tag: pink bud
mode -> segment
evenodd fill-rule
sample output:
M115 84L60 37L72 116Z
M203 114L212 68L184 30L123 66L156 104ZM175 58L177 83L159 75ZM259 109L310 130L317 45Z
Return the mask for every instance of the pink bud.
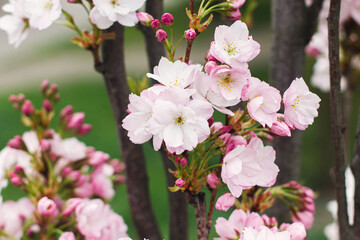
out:
M21 186L23 183L22 178L18 175L13 172L10 172L9 174L11 183L16 186Z
M20 149L20 150L24 149L24 145L23 141L21 137L17 135L18 136L16 136L12 139L9 140L7 145L12 148L16 149Z
M108 161L110 158L110 156L109 155L105 153L100 151L96 151L96 152L91 153L89 157L89 164L93 166L97 166Z
M231 8L232 7L236 9L240 8L245 2L245 0L227 0L230 1Z
M236 10L229 12L228 18L233 21L235 21L240 20L241 16L241 14L239 10L240 9L236 9Z
M73 114L69 120L68 121L67 125L69 129L76 129L80 128L83 123L85 116L85 114L81 112Z
M49 86L49 81L46 79L42 82L41 87L41 91L44 92L46 91Z
M81 175L80 171L76 170L74 171L73 171L68 174L68 178L72 180L78 180L78 179Z
M14 168L15 172L19 173L23 173L24 171L23 167L19 166L21 165L15 164Z
M120 173L125 170L125 164L118 159L112 159L109 163L112 167L114 169L114 173L116 174Z
M61 110L60 116L63 117L71 115L73 111L73 109L71 105L69 105L65 107Z
M33 105L31 101L29 100L25 100L25 101L21 109L23 114L26 116L30 116L30 115L34 114L35 110Z
M247 146L245 145L247 145L247 141L246 140L243 136L237 135L235 136L231 136L227 143L226 149L226 153L224 154L227 154L238 146L241 145Z
M186 183L184 179L182 178L180 178L175 181L175 185L180 188L182 188L185 184Z
M72 168L68 166L69 167L67 167L61 172L61 176L64 178L74 170Z
M211 133L214 133L218 131L222 128L223 128L223 124L220 122L215 122L211 125L210 129Z
M92 125L90 124L83 124L77 132L78 137L79 136L83 136L89 133L92 129Z
M309 44L308 44L305 49L306 54L312 57L316 57L320 55L320 53L321 53L319 49L314 47Z
M145 26L150 26L152 21L153 20L154 20L153 16L145 12L138 12L140 13L136 13L136 15L140 23Z
M27 229L26 234L28 237L32 237L32 238L36 237L34 235L38 233L41 230L39 225L35 224L32 225Z
M220 181L219 178L213 173L209 173L211 174L208 174L206 178L207 180L208 185L212 188L215 189L216 189L217 185L217 183L218 185Z
M236 200L234 196L230 193L226 193L219 197L215 205L215 208L219 211L226 211L235 204L235 200Z
M47 152L49 151L51 146L50 142L46 139L41 139L40 144L41 149L43 152Z
M52 91L56 92L58 89L58 88L57 84L52 84L51 87Z
M161 24L159 20L157 19L153 19L151 22L151 26L154 31L158 30Z
M174 18L172 14L168 13L164 13L161 18L162 23L166 26L169 26L173 24L174 20Z
M211 117L206 121L208 121L208 125L210 126L214 123L214 119L215 118Z
M47 112L51 112L53 109L51 104L49 100L45 99L43 103L43 107Z
M299 222L295 222L287 226L285 230L289 232L291 240L302 240L306 238L307 234L306 235L306 230L304 224L303 224Z
M83 199L81 198L71 198L67 200L64 208L62 212L62 215L67 216L68 216L75 210L77 206L83 202Z
M166 31L165 31L161 29L160 29L156 31L156 36L155 36L158 41L161 42L165 42L166 38L167 40L167 35Z
M189 29L185 31L185 36L187 40L191 40L195 39L196 35L196 31L192 29Z
M51 216L55 214L57 210L57 207L55 202L47 197L44 197L40 199L37 205L37 209L39 213L43 216Z
M81 0L67 0L68 3L81 3Z
M76 240L75 235L71 232L63 232L60 236L58 240Z
M10 95L9 97L9 101L13 103L17 103L18 101L18 100L17 96L13 95Z
M205 71L209 76L210 74L212 69L217 66L217 62L215 61L208 61L205 65Z
M188 166L188 162L186 158L181 158L180 161L180 165L184 167Z

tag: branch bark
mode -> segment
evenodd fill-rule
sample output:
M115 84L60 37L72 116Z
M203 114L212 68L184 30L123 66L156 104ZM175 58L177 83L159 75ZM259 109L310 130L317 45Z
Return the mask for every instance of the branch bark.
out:
M355 140L355 142L354 155L351 167L355 180L355 196L354 198L355 206L354 226L353 225L354 231L354 236L357 237L356 240L360 239L360 108L359 110L356 135Z
M122 121L127 114L126 112L129 92L127 85L124 61L124 49L123 45L124 39L124 27L116 23L104 32L115 32L116 36L115 40L107 40L103 42L102 49L103 63L102 72L114 114L122 156L126 164L127 186L127 191L131 210L134 222L140 239L147 238L161 240L162 238L153 213L149 196L148 183L148 178L146 170L144 154L141 145L134 145L129 139L126 132L122 127Z
M322 7L324 0L314 0L311 6L306 9L306 25L307 27L305 29L305 43L308 44L316 30L318 23L317 19Z
M187 192L187 195L189 203L190 204L195 208L195 213L197 229L197 239L200 240L208 240L209 234L209 230L210 230L207 225L206 210L206 203L205 194L204 192L200 192L195 194L192 194Z
M339 53L339 26L340 4L340 0L331 0L328 21L329 58L330 68L330 82L331 84L330 101L332 135L334 152L334 180L338 205L338 219L340 234L340 239L348 240L353 239L352 232L349 225L348 218L346 197L345 176L346 163L345 150L345 127L343 122L342 101L340 86L341 75Z

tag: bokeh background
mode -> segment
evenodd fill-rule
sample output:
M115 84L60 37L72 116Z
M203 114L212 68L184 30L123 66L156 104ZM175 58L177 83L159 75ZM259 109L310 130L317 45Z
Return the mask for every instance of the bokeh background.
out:
M48 29L41 32L35 30L31 31L28 38L16 49L7 44L7 36L5 32L0 32L0 148L4 147L9 139L16 135L20 135L27 130L20 122L20 114L13 109L8 99L9 94L24 93L27 97L33 100L37 107L41 106L42 101L40 91L41 80L47 79L52 83L58 84L61 95L61 100L56 108L58 110L69 104L73 105L75 111L81 111L86 113L86 122L93 125L93 131L88 135L80 139L88 145L108 153L114 158L121 157L118 145L114 121L102 76L94 72L91 54L71 43L71 38L76 34L63 26L53 25ZM323 234L323 227L333 221L326 209L326 203L335 197L333 184L330 175L330 169L333 163L333 154L331 144L331 138L329 100L329 94L320 92L310 86L311 90L320 96L322 100L319 112L319 116L315 121L303 134L301 157L302 161L301 170L301 183L314 189L317 193L315 222L313 227L308 233L308 239L326 239ZM249 64L253 76L268 82L271 45L271 6L269 0L259 0L259 6L254 13L254 23L250 30L250 34L261 44L261 54ZM164 172L159 153L155 152L147 142L143 147L145 151L146 157L152 203L155 214L165 238L168 239L168 216L167 189ZM136 28L126 28L125 35L125 58L128 75L135 78L140 78L148 71L143 36ZM221 20L220 16L216 16L216 20L207 31L202 34L196 39L191 56L192 61L203 64L205 54L213 38L214 28ZM128 234L136 239L124 185L118 188L115 198L111 202L113 209L123 216L129 227ZM181 35L186 28L185 24L186 20L185 11L188 1L182 0L166 0L165 5L165 11L173 13L175 17L175 30ZM75 21L83 28L87 28L87 19L80 6L67 4L65 0L62 6L74 14ZM351 118L350 131L350 139L354 139L357 109L359 109L360 93L358 88L352 107L354 113ZM4 200L17 199L23 195L19 190L13 187L9 187L3 192ZM191 205L188 210L191 219L189 223L190 229L190 239L196 239L195 224ZM306 72L304 78L308 83L312 72L312 66L315 60L308 58L306 64ZM184 45L179 48L177 57L182 57ZM215 211L214 219L225 214ZM216 236L214 229L211 230L211 238ZM349 143L349 151L352 151L353 143ZM0 0L1 5L5 4L6 0Z

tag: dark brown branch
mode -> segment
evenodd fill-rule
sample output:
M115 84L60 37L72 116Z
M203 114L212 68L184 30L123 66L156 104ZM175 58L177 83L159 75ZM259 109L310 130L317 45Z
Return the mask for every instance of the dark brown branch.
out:
M122 127L122 121L127 114L126 112L129 92L127 85L124 61L124 28L120 25L116 23L104 32L115 32L116 36L115 40L105 40L102 46L103 66L103 75L114 114L122 156L126 164L127 186L127 191L133 219L140 239L147 238L161 240L162 238L157 225L152 209L149 196L148 183L148 178L145 165L145 160L141 145L136 145L131 142L127 136L127 132Z
M354 229L354 236L358 236L359 239L360 237L360 108L359 110L357 126L357 129L355 138L355 142L354 155L352 162L351 167L355 180L355 196L354 198L355 206Z
M205 194L204 192L200 192L195 194L192 194L187 192L187 195L189 203L195 208L195 213L197 229L197 234L198 240L208 240L209 235L209 231L207 227L206 212L206 203Z
M191 38L189 41L188 39L187 45L185 57L184 61L186 62L184 63L189 63L191 50L193 41Z
M283 93L290 85L295 78L303 76L305 57L304 48L306 44L304 34L306 26L305 15L306 7L303 0L272 0L272 42L273 46L270 64L270 83ZM300 152L301 136L299 131L294 131L291 138L280 137L275 139L273 145L276 151L276 163L280 169L277 179L277 184L283 184L292 180L297 180L299 176L300 162ZM273 213L279 221L288 221L289 215L284 204L277 204L273 209Z
M306 9L306 23L307 27L305 29L305 44L309 43L309 42L311 39L317 28L318 22L317 20L320 12L321 11L324 0L314 0L311 6Z
M330 101L332 136L334 152L334 180L338 205L338 219L340 234L340 239L345 240L353 239L351 230L349 225L348 218L346 197L345 176L346 161L345 152L345 127L343 123L342 100L340 84L341 75L339 53L339 24L340 4L340 0L331 0L328 22L329 57L330 69L330 78L331 88Z

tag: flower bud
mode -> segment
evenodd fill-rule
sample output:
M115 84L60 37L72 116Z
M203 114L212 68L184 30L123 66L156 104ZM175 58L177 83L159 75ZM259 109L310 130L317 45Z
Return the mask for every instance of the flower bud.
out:
M49 151L51 146L50 142L46 139L41 139L40 141L40 145L41 149L43 152L47 152Z
M151 26L154 31L158 30L161 24L159 20L157 19L153 19L151 22Z
M105 153L100 151L96 151L96 152L91 153L89 157L89 164L93 166L97 166L108 161L110 158L110 156L109 155Z
M168 13L164 13L161 18L161 21L165 26L169 26L173 24L174 20L174 18L172 14Z
M77 132L78 137L79 136L83 136L90 132L92 129L92 125L90 124L83 124Z
M186 158L181 158L180 160L180 164L183 168L184 167L188 166L188 162Z
M175 181L175 185L180 188L182 188L185 184L186 183L184 179L182 178L180 178Z
M75 235L71 232L63 232L60 236L58 240L76 240ZM69 1L71 0L67 0Z
M13 172L10 172L9 174L11 183L15 186L21 186L23 183L22 178L18 175Z
M40 199L37 205L37 209L39 213L43 216L51 216L55 214L57 209L56 203L52 200L47 197L44 197Z
M299 222L295 222L287 226L285 226L285 230L289 232L290 234L291 240L301 240L305 239L307 235L306 230L304 224L303 224ZM281 226L280 227L281 229Z
M227 18L233 21L235 21L240 20L241 16L241 14L239 10L240 9L235 9L237 10L231 11L229 12Z
M83 202L83 199L81 198L71 198L66 201L65 206L62 212L62 215L67 216L68 216L75 210L77 206Z
M153 16L145 12L138 12L140 13L136 13L136 15L140 23L145 26L151 26L152 19L153 20L154 20Z
M73 113L73 109L71 105L69 105L65 107L61 110L60 116L62 117L65 117L71 115Z
M57 92L58 90L58 88L57 84L53 84L52 83L51 88L53 92Z
M45 99L43 103L43 107L46 111L47 112L51 112L53 109L51 104L49 100Z
M235 200L236 200L234 196L230 193L226 193L219 197L215 205L215 208L219 211L226 211L235 204Z
M7 145L12 148L21 150L25 150L24 149L25 146L23 141L21 137L17 135L18 136L16 136L12 139L9 140Z
M189 29L185 31L185 36L187 40L191 40L195 39L196 35L196 31L192 29Z
M218 66L217 65L216 61L208 61L205 65L205 71L209 76L211 71L214 67Z
M41 86L41 90L43 93L48 89L49 85L49 81L46 79L42 82Z
M25 101L21 109L23 114L26 116L30 116L30 115L34 114L35 110L33 105L31 101L29 100L25 100Z
M245 0L228 0L228 2L230 2L231 7L235 9L239 9L245 2Z
M69 166L68 167L64 167L66 168L61 172L61 176L64 178L74 170Z
M71 116L70 119L68 119L67 127L70 129L77 129L81 127L83 123L85 116L85 114L81 112L77 113L76 113Z
M164 29L160 29L156 31L156 36L155 34L156 39L160 42L165 42L165 41L167 38L168 37L166 31L162 30Z
M24 171L23 167L17 164L15 164L14 167L15 172L20 173L20 174L24 173Z
M211 174L208 174L206 178L207 180L208 185L212 188L215 189L216 189L217 185L217 183L218 185L220 181L219 178L213 173L209 173Z
M13 103L17 103L18 101L18 99L16 95L10 95L9 97L9 101Z
M81 0L67 0L68 3L81 3Z

